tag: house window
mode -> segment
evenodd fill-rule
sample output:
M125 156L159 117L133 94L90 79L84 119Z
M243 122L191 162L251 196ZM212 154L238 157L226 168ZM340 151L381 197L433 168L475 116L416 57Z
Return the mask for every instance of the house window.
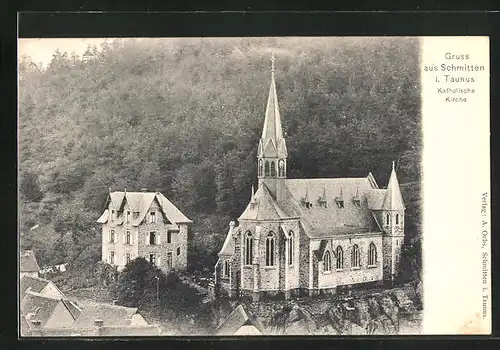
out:
M150 212L150 223L156 223L156 216L155 214L157 213L153 212Z
M150 253L149 258L150 263L155 264L156 264L156 254L151 254Z
M225 277L229 277L230 269L230 264L228 260L225 260L224 263L223 276Z
M114 251L110 251L110 264L113 265L115 264L115 253Z
M149 233L149 244L151 245L155 245L156 243L156 233L153 231Z
M272 162L271 163L271 174L269 174L273 177L276 176L276 165L274 161Z
M344 262L343 259L343 251L341 247L342 246L338 246L336 250L336 269L341 270L339 269L343 269Z
M293 233L291 230L289 233L289 242L288 257L289 265L293 265L294 248L294 244Z
M398 225L399 225L399 214L396 214L395 219L395 224Z
M269 162L267 160L265 163L265 175L266 177L269 176L270 172L269 166Z
M127 211L126 214L126 223L130 223L130 211Z
M124 243L128 244L131 244L131 236L130 231L126 231L126 242Z
M126 253L126 264L129 264L131 259L130 258L130 253Z
M376 265L377 259L377 255L376 246L372 243L370 243L368 255L368 265L372 266Z
M110 232L110 242L113 243L115 242L115 232L116 231L112 230Z
M171 239L172 233L171 231L167 231L167 243L171 243Z
M272 232L271 231L266 239L266 266L274 266L274 258L275 254L274 249L274 236Z
M323 261L324 263L324 271L331 271L331 257L329 251L326 251L324 255Z
M252 234L249 232L247 232L245 239L245 265L252 265L253 259L253 243Z
M357 244L356 243L353 247L352 252L352 267L359 268L360 266L360 257L359 248Z
M176 251L177 255L180 255L181 251L180 247L178 247Z

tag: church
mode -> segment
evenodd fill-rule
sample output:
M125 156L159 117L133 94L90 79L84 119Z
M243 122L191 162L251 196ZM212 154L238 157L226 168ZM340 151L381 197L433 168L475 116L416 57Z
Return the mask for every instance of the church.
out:
M245 296L251 297L254 301L271 296L281 296L287 299L293 296L306 295L335 294L352 287L379 285L386 281L393 281L397 274L404 238L405 207L393 162L389 181L386 188L380 188L371 172L365 177L335 178L287 179L287 162L288 152L283 132L275 82L273 56L272 61L271 80L262 134L258 144L257 159L258 187L256 191L252 188L250 201L236 223L232 221L215 266L215 294L232 297Z

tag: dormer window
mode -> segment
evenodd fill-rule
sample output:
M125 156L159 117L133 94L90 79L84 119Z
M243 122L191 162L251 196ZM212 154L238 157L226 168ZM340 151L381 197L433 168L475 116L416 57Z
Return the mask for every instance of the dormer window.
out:
M344 201L340 199L337 196L336 201L336 203L339 208L344 208Z
M327 206L327 202L325 198L324 200L321 196L318 200L318 204L320 207L324 207L325 209Z
M156 213L154 212L150 212L150 223L156 223Z
M302 205L307 208L308 208L308 209L312 207L312 202L309 201L305 198L304 197L301 201Z

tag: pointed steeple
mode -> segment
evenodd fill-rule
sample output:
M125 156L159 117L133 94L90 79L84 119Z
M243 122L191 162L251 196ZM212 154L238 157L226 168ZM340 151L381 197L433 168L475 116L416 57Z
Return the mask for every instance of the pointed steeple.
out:
M271 63L271 81L268 98L263 129L261 138L259 144L258 156L265 157L287 157L287 151L285 141L283 135L280 113L276 89L274 70L275 72L275 61L274 54L272 54Z
M404 202L402 196L399 185L395 169L395 164L393 160L392 165L392 169L385 196L382 207L385 210L404 210L405 208Z

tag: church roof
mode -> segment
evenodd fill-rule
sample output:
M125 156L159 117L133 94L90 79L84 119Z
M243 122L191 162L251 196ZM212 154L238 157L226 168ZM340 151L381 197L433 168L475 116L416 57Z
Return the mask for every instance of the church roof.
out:
M143 220L152 204L156 200L165 216L171 223L179 224L180 223L191 223L192 221L188 218L160 192L136 192L117 191L109 193L108 202L110 202L117 212L127 203L132 213L131 222L132 226L138 226ZM107 222L109 215L108 209L105 209L103 213L97 221L99 223L103 223ZM117 218L116 224L119 224L123 222L123 214Z
M263 183L258 189L253 198L247 206L245 210L238 219L241 220L276 220L289 218L294 216L293 214L287 213L283 210L270 193L266 185Z
M231 256L234 254L235 250L235 244L234 240L232 236L232 228L231 226L227 234L222 248L218 254L220 256Z
M286 179L286 185L288 192L284 202L292 203L298 212L307 235L312 238L320 238L352 233L360 233L370 231L374 228L373 218L367 204L366 195L372 189L372 185L368 177L360 178L306 179ZM354 199L358 195L360 199L359 205L355 203ZM307 195L310 206L304 202ZM326 204L321 205L320 200L326 200Z

